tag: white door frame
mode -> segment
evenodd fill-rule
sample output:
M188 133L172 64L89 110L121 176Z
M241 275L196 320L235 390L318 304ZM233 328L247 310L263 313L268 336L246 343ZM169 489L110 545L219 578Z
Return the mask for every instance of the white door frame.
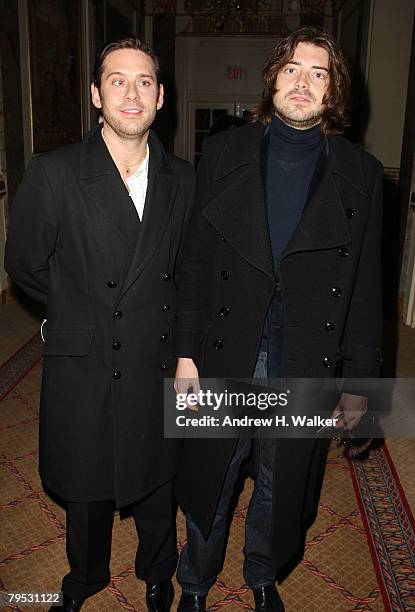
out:
M263 87L262 66L278 38L260 35L177 35L176 40L175 73L177 96L177 116L178 122L175 140L175 154L193 162L193 144L189 144L193 136L191 132L192 108L204 106L212 108L222 106L232 109L236 102L250 108L261 99ZM241 67L241 78L231 79L227 69L234 66Z

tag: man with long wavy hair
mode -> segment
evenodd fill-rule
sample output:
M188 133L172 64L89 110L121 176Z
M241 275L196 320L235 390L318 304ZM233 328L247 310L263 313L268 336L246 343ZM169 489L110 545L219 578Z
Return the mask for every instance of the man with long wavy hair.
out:
M355 378L377 376L380 367L381 323L380 250L382 167L374 157L339 135L346 125L346 109L350 83L344 60L332 37L316 28L304 27L278 43L264 68L264 97L254 110L251 124L207 139L198 171L197 198L181 269L175 349L179 358L175 388L182 393L198 388L198 378L333 378L337 376ZM306 531L316 516L328 446L328 439L255 438L236 441L227 439L187 440L176 490L187 519L187 543L182 552L177 575L183 589L179 611L206 610L206 596L223 565L229 507L240 466L253 447L256 464L255 483L246 518L244 579L253 592L256 610L279 612L285 608L275 586L302 556ZM350 430L366 411L367 398L345 393L327 401L328 414L340 415L338 424Z

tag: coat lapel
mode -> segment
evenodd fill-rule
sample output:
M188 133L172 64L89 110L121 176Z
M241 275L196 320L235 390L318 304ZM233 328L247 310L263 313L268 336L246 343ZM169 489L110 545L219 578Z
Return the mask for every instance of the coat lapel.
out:
M168 225L178 185L174 178L167 156L160 142L154 133L150 131L149 144L150 152L148 182L147 190L140 236L121 292L121 296L126 292L133 282L137 279L151 259Z
M101 136L101 126L97 126L88 136L81 149L80 177L86 193L90 197L94 204L113 227L118 236L134 251L140 226L140 221L133 202L129 196L121 177Z
M310 189L309 196L302 217L287 246L282 256L283 258L295 252L336 248L350 244L351 236L341 195L341 189L339 183L339 176L343 177L362 195L367 196L362 168L358 157L349 142L342 138L329 136L319 159Z
M274 271L265 194L264 152L260 149L268 144L263 125L256 123L235 130L226 142L213 173L214 192L211 200L204 210L204 216L244 259L270 276L274 276ZM351 243L351 237L341 195L340 177L347 180L361 195L367 196L364 178L359 156L354 146L342 137L329 136L318 162L303 215L282 256L284 258L294 252L336 248Z
M214 182L214 196L204 210L204 216L240 255L253 266L258 268L273 278L273 263L266 208L261 163L261 151L264 128L261 124L255 123L235 130L227 141L216 166L213 178Z

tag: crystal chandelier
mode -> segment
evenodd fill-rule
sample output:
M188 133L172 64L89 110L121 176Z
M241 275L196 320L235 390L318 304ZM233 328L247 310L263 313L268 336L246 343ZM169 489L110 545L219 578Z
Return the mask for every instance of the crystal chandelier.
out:
M243 22L256 16L264 3L257 0L185 0L184 5L185 12L193 17L198 16L209 17L213 22L216 30L222 30L226 18L236 18L238 21Z

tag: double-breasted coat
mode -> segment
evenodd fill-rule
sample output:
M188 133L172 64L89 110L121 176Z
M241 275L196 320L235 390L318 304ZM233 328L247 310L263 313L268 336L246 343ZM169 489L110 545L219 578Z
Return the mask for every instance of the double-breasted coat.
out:
M148 187L142 223L97 127L82 142L32 159L13 203L6 252L6 268L13 280L34 299L47 304L47 323L44 327L44 360L40 415L40 474L45 484L64 499L75 501L115 499L119 506L138 500L172 477L176 470L179 445L177 441L163 439L163 378L174 376L176 361L172 353L171 329L176 303L177 264L183 242L183 234L193 200L194 173L190 164L167 154L155 134L150 131Z
M264 125L255 123L208 139L198 170L195 210L190 225L181 274L178 315L175 332L176 355L196 358L200 377L247 378L253 375L267 312L276 288L282 293L282 375L289 378L304 377L324 378L339 375L353 378L375 376L379 373L382 322L381 303L380 257L382 170L380 163L360 147L339 136L328 136L315 173L302 217L280 260L277 280L272 256L264 192L263 159ZM306 528L315 518L324 471L328 441L309 439L279 439L274 470L273 521L273 552L279 572L301 551ZM222 439L206 440L186 439L177 486L178 499L206 536L209 532L223 481L236 442Z

